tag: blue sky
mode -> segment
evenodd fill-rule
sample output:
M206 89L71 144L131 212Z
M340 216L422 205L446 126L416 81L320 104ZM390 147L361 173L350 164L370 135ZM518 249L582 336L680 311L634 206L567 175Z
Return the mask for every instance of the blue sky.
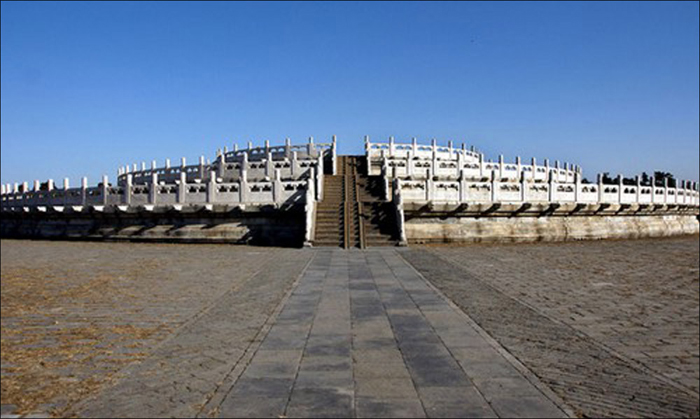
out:
M602 170L631 176L642 171L667 170L684 179L699 179L700 110L698 2L546 3L184 3L86 3L2 2L0 47L1 81L1 177L3 183L70 176L73 186L85 175L93 185L104 172L113 178L119 165L185 156L193 163L202 153L211 158L216 149L237 142L282 142L286 136L298 143L313 135L319 142L338 134L341 154L362 154L362 137L430 140L466 142L484 151L489 158L544 157L581 164L589 179Z

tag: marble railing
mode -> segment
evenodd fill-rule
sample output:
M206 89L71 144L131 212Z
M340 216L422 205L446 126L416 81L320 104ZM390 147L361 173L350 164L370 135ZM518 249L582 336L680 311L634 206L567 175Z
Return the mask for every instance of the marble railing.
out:
M552 166L546 158L543 165L538 165L534 157L529 164L524 163L519 156L511 163L505 162L502 155L497 162L485 161L484 155L473 149L455 148L450 141L447 147L440 146L433 140L432 145L419 145L415 139L411 144L397 144L392 139L387 143L372 143L365 137L365 153L368 159L368 175L383 175L391 178L412 179L424 179L436 177L447 179L457 179L463 176L474 178L490 178L494 175L501 179L520 180L523 176L527 179L546 182L553 175L558 182L573 182L575 174L581 174L581 168L567 162L562 165L557 161Z
M204 164L203 158L198 165L186 165L184 157L181 166L171 168L168 161L165 167L146 169L144 163L141 170L120 169L116 185L110 185L108 176L104 176L99 186L88 187L87 179L83 177L80 188L70 188L68 179L64 180L63 188L57 188L52 179L42 184L36 180L31 190L28 183L3 185L0 201L3 209L22 209L74 206L80 207L116 205L139 206L217 204L278 204L300 202L310 199L317 201L323 199L324 160L330 160L334 170L336 142L334 137L330 144L314 144L312 139L305 146L292 146L287 142L286 146L270 147L268 143L263 147L234 151L235 155L220 152L214 164ZM297 154L300 147L305 150L301 157ZM313 194L306 194L311 184Z
M119 169L118 176L118 184L123 185L130 174L133 184L146 184L152 182L153 176L157 175L157 181L169 184L180 180L182 172L186 173L186 180L192 182L197 180L208 181L208 175L214 171L217 178L226 181L236 181L245 176L250 180L264 180L272 178L275 170L280 170L282 178L288 180L299 180L307 178L310 169L314 167L318 170L320 160L329 160L334 171L336 159L336 140L334 136L332 143L315 144L311 137L306 145L292 145L287 138L285 145L271 147L267 140L264 147L253 147L249 142L249 148L240 150L234 145L234 151L229 152L225 147L223 153L220 149L214 162L206 162L202 155L198 165L186 165L186 159L182 157L180 166L171 166L169 158L163 167L157 167L156 162L152 162L150 170L145 163L138 164L124 166Z
M679 187L659 186L644 186L639 182L635 185L625 185L619 177L617 184L605 184L599 181L597 184L581 183L576 175L576 180L571 183L559 183L552 177L546 183L536 182L524 178L519 182L504 182L495 177L490 180L477 181L466 178L459 180L435 180L431 178L423 180L413 180L395 179L393 187L399 189L393 193L400 193L403 202L444 202L467 203L530 203L535 202L601 204L678 204L696 206L700 205L700 196L697 183L681 182Z
M212 177L209 182L182 183L167 185L158 184L118 186L109 186L107 178L103 179L103 183L96 187L67 188L1 194L2 209L14 209L77 206L83 207L116 205L137 206L189 205L198 204L276 204L303 203L307 198L306 191L314 181L315 174L310 180L284 181L278 177L270 181L256 181L218 182ZM311 196L315 201L320 196Z

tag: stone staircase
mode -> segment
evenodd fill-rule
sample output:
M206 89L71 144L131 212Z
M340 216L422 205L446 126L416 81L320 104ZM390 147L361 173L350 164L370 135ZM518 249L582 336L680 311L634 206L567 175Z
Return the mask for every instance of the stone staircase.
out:
M343 207L343 200L344 178L341 176L324 175L324 199L317 204L315 226L315 237L313 242L314 246L344 246Z
M398 235L393 204L383 201L381 177L366 177L364 168L365 158L358 156L338 156L338 175L325 175L324 180L324 200L318 203L313 246L326 246L350 248L362 248L378 246L394 246L398 243L397 239Z

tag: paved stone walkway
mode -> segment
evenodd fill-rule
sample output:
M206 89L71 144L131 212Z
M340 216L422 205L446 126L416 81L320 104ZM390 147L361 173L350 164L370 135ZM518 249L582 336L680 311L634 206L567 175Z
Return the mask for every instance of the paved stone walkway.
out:
M611 281L622 283L621 277L632 282L636 279L636 286L629 296L611 288L596 295L599 301L582 298L590 293L577 277L596 283L595 263L583 264L607 247L609 251L603 260L612 261L629 256L628 263L639 260L618 251L620 247L628 247L640 251L649 244L630 241L617 243L556 244L568 253L581 248L581 254L576 256L577 268L564 276L561 267L570 259L556 258L549 264L545 256L531 257L539 249L543 252L543 245L500 246L490 249L491 258L484 257L487 248L482 246L431 251L423 249L407 249L400 254L470 316L477 323L564 400L581 417L698 417L699 397L693 390L657 373L635 360L612 350L600 336L580 332L574 316L547 316L547 306L523 291L531 292L540 300L564 309L560 301L572 300L569 310L577 311L584 307L597 306L596 315L602 317L618 314L617 322L639 319L645 315L641 311L633 317L624 314L633 301L639 304L668 303L679 314L658 320L676 332L674 339L685 342L681 345L661 345L672 355L681 350L697 350L697 325L698 307L687 309L689 299L697 298L697 280L690 276L684 297L678 292L668 293L677 299L672 302L663 290L674 290L673 282L681 282L666 275L670 266L659 263L656 268L649 266L650 274L656 277L652 282L637 273L630 274L618 266ZM642 350L656 344L654 333L648 333L636 341ZM688 356L686 362L697 365L697 357ZM656 287L658 295L654 299L647 290ZM501 275L498 281L493 280L493 270ZM610 320L601 320L600 329L604 328ZM694 324L686 319L694 314L696 319ZM665 257L678 256L678 249ZM613 301L609 294L617 293L617 300ZM554 275L543 266L556 271ZM573 295L566 297L564 289ZM494 283L509 286L496 287ZM691 311L684 316L682 310ZM557 274L564 278L555 280Z
M555 397L476 326L470 319L441 296L409 265L393 250L350 251L323 249L318 251L247 366L235 383L220 388L203 411L222 417L525 417L567 417L554 401Z

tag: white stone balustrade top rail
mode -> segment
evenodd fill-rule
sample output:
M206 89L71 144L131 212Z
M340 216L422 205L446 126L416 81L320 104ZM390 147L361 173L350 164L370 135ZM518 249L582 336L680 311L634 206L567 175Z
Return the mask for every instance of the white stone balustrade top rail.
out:
M80 207L120 205L133 206L145 206L208 204L253 204L257 205L303 203L308 199L306 192L310 183L315 183L313 179L298 181L284 181L277 179L270 181L247 182L242 180L237 182L220 183L213 179L212 181L201 183L183 183L171 185L152 185L108 186L101 185L96 187L44 190L1 194L2 209L25 209L43 207L65 207L69 206Z
M678 187L660 186L644 186L638 181L637 185L625 185L620 178L616 184L592 183L582 183L578 180L572 183L559 183L552 177L546 184L523 179L519 182L503 182L494 177L488 181L475 181L465 178L461 180L435 180L431 178L423 180L411 180L395 179L393 187L395 194L400 194L402 202L471 203L565 203L598 204L658 204L700 206L700 195L697 182L680 182Z
M264 147L253 147L251 142L247 149L239 149L234 144L234 151L229 152L225 146L223 153L220 149L214 162L206 162L202 155L198 165L186 165L186 159L182 157L180 166L171 166L169 158L163 167L157 167L155 160L151 164L151 169L147 168L145 163L138 164L122 166L118 172L118 184L123 186L127 175L131 174L134 184L148 184L154 174L158 175L159 182L172 183L179 181L181 172L187 173L187 181L208 181L208 175L212 172L216 173L217 177L227 181L238 180L242 175L242 171L248 170L247 178L251 180L261 180L272 177L275 169L281 169L283 179L298 180L308 177L308 172L310 168L315 166L318 159L330 156L333 167L335 167L336 155L336 139L334 135L332 143L314 143L311 137L306 145L292 145L288 138L283 146L271 146L267 140Z
M542 165L538 165L535 157L528 163L524 163L519 156L514 162L507 163L501 155L498 162L485 161L483 154L477 152L474 148L468 149L462 144L462 148L454 148L451 140L447 147L439 146L434 139L431 145L420 145L415 138L411 144L399 144L392 139L387 143L372 143L367 136L365 142L365 152L368 159L368 175L381 175L391 178L412 179L425 179L429 177L435 177L447 179L457 179L464 175L474 178L491 178L493 173L501 179L519 179L523 176L529 179L546 182L553 173L558 182L573 182L576 174L581 174L582 170L579 166L568 163L561 165L557 160L552 166L547 158Z

